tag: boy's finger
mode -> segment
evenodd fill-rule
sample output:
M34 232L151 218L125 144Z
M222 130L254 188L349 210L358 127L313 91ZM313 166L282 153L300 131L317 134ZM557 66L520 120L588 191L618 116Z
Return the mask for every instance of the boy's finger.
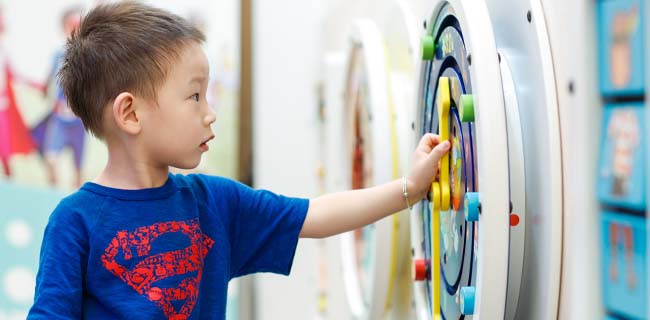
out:
M421 139L419 143L417 148L420 149L424 149L428 153L437 145L440 143L440 137L437 135L430 133L426 133Z
M443 141L436 146L429 155L429 156L435 158L436 162L440 159L449 151L450 147L450 142L448 141Z

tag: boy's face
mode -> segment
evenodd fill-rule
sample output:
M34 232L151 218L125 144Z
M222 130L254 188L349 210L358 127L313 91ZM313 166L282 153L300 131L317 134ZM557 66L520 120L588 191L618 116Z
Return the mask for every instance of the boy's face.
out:
M209 72L208 61L200 45L196 44L191 44L186 46L178 60L171 66L165 81L157 93L157 101L149 101L142 114L142 136L148 157L154 164L185 169L195 168L199 164L202 153L208 150L207 142L214 137L210 126L215 120L215 113L208 105L205 95L207 89Z

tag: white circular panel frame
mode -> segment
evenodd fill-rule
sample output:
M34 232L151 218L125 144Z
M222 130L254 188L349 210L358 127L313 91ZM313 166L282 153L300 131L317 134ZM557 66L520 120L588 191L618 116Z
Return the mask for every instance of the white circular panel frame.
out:
M475 137L478 180L483 188L479 188L482 211L479 220L477 269L475 311L473 316L491 319L555 319L558 314L559 289L562 251L563 177L558 103L553 62L543 9L540 0L518 1L488 0L476 2L466 6L458 0L440 2L429 21L429 35L442 14L448 14L450 8L458 22L467 52L471 57L470 77L476 106ZM431 318L429 296L422 294L423 284L417 284L416 293L419 319ZM426 62L422 68L419 97L423 97L427 78ZM508 217L511 210L521 216L520 224L509 227ZM415 225L423 225L422 217L416 214L411 217ZM416 212L421 212L427 203L419 203ZM414 248L417 257L418 239L414 238ZM422 126L422 119L418 119L417 124ZM511 208L507 208L509 199Z
M509 218L510 206L507 134L505 107L498 56L487 8L483 1L474 2L470 5L459 0L439 2L428 22L428 35L434 32L441 17L452 15L456 19L467 55L471 55L471 63L469 69L469 79L464 80L471 82L471 91L474 96L475 106L475 120L473 124L475 156L475 189L480 195L482 209L477 228L473 228L480 240L476 244L476 236L473 237L476 252L475 261L470 261L476 269L476 281L475 317L483 317L487 319L503 319L505 315L506 294L508 280ZM438 313L431 309L430 294L422 293L426 286L419 283L416 287L416 302L419 317L427 319ZM421 68L418 104L424 104L419 110L426 108L425 94L428 90L429 65L425 62ZM422 226L426 224L416 212L422 212L429 203L425 201L417 204L413 218L413 224ZM423 133L423 112L418 111L417 132ZM423 250L417 241L414 245L414 251Z
M419 24L408 2L401 0L390 1L386 16L381 24L387 50L391 100L394 106L394 118L398 150L397 160L399 167L400 177L408 174L412 155L416 143L415 120L415 100L417 88L417 78L419 63ZM413 298L413 287L411 267L411 236L417 233L419 229L410 227L410 212L406 210L394 216L399 224L396 269L391 305L390 317L398 319L410 319L414 317Z
M527 319L554 319L558 318L561 269L562 263L564 183L563 178L561 132L556 78L551 47L544 11L541 0L511 1L505 6L501 0L485 0L489 9L491 20L495 22L494 31L499 52L503 62L508 64L514 86L513 91L518 103L525 165L526 210L528 217L526 224L525 244L521 249L524 253L524 262L521 272L521 288L517 304L508 306L509 314L516 318Z
M351 46L348 58L348 69L343 117L343 141L342 160L348 164L345 168L348 185L352 180L352 157L354 150L353 146L358 134L363 140L363 164L364 188L393 180L393 161L390 141L394 138L391 127L392 115L389 84L385 47L380 31L371 20L359 20L354 25L354 29L351 35ZM388 217L377 222L361 231L354 231L343 234L341 238L343 273L347 296L353 316L358 319L378 319L384 316L388 308L392 284L396 251L397 225L394 221L395 217ZM370 239L362 240L358 239L359 233L370 235ZM360 266L359 260L366 260L365 266ZM360 133L354 132L358 124Z

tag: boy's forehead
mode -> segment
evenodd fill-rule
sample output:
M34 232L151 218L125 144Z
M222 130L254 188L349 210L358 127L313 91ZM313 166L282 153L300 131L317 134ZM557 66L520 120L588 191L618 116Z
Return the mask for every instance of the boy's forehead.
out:
M209 67L207 58L201 46L197 44L186 45L179 60L177 65L186 71L191 72L194 76L194 74L198 74L207 76L209 71Z

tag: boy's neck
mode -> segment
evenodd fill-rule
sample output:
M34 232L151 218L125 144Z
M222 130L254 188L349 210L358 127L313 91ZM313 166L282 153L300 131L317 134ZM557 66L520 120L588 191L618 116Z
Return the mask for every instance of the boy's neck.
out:
M119 189L134 190L160 187L167 181L170 167L152 163L137 153L130 153L122 146L115 146L108 142L108 160L106 166L100 174L93 181L94 183L108 187Z

